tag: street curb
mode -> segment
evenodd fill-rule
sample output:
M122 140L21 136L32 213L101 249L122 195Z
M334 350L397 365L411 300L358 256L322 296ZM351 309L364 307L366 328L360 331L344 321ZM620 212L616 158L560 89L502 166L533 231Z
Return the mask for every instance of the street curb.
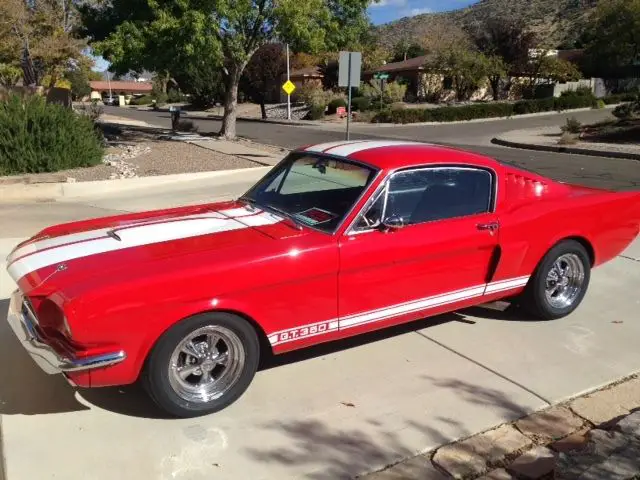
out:
M168 184L173 184L203 179L223 177L231 177L240 173L245 174L249 172L261 173L272 167L254 167L250 168L202 172L188 173L114 180L106 180L70 183L55 183L47 184L41 183L0 185L0 197L3 201L38 200L52 200L63 198L90 196L101 194L122 192L131 190Z
M495 137L497 138L492 138L491 143L502 146L513 148L548 152L572 154L592 156L621 159L627 159L640 161L640 154L610 151L594 150L583 148L534 144L514 142Z
M450 125L488 122L493 121L500 121L512 119L522 119L544 116L550 116L571 113L577 113L595 110L589 106L584 108L573 109L558 111L551 111L499 117L481 118L469 120L463 120L448 122L430 122L404 123L366 123L354 121L351 125L360 126L370 126L382 128L386 128L404 126L427 126ZM293 126L324 127L328 126L337 127L344 127L345 125L340 124L316 121L303 121L272 119L263 119L247 117L238 117L237 121L260 123L268 123ZM191 117L191 119L219 121L223 118L218 115L210 114L205 116L195 115L190 115L188 111L184 113L185 117ZM606 105L606 106L599 110L608 110L613 109L619 104ZM161 109L154 112L160 112L169 113ZM155 110L145 110L153 112Z

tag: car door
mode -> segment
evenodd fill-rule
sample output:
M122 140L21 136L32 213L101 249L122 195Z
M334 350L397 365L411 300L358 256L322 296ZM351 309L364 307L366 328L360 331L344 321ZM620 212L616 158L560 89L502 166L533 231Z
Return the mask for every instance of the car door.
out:
M340 329L358 328L373 329L476 303L483 294L495 263L499 242L498 218L494 211L495 204L496 174L493 170L468 166L435 166L401 170L391 174L365 205L361 213L340 240L339 303Z

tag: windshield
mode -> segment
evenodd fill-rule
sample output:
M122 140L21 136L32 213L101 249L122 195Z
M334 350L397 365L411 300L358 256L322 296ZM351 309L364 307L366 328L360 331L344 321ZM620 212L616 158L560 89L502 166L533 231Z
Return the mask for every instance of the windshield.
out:
M375 176L376 172L373 168L346 160L305 153L293 153L241 198L259 207L274 210L298 223L332 234L348 214Z

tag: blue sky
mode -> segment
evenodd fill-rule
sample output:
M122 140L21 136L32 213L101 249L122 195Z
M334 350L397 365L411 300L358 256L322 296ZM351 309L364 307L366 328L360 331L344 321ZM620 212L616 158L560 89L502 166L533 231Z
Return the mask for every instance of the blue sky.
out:
M408 16L413 16L424 13L437 12L457 9L465 7L477 2L479 0L380 0L377 4L373 3L369 9L370 18L374 24L379 24L384 23Z

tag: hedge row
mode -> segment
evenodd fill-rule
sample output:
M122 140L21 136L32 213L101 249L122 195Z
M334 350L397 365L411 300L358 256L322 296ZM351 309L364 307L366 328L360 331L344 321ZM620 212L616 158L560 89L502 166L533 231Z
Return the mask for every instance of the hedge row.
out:
M482 103L463 106L449 107L442 107L430 109L400 109L384 110L379 112L372 121L376 123L398 123L403 124L425 122L443 122L462 121L485 118L506 117L531 113L562 111L571 109L597 107L597 101L594 97L582 95L564 95L560 97L534 100L523 100L513 103ZM610 102L606 102L610 97L605 98L605 103L619 103L626 97L621 95Z

